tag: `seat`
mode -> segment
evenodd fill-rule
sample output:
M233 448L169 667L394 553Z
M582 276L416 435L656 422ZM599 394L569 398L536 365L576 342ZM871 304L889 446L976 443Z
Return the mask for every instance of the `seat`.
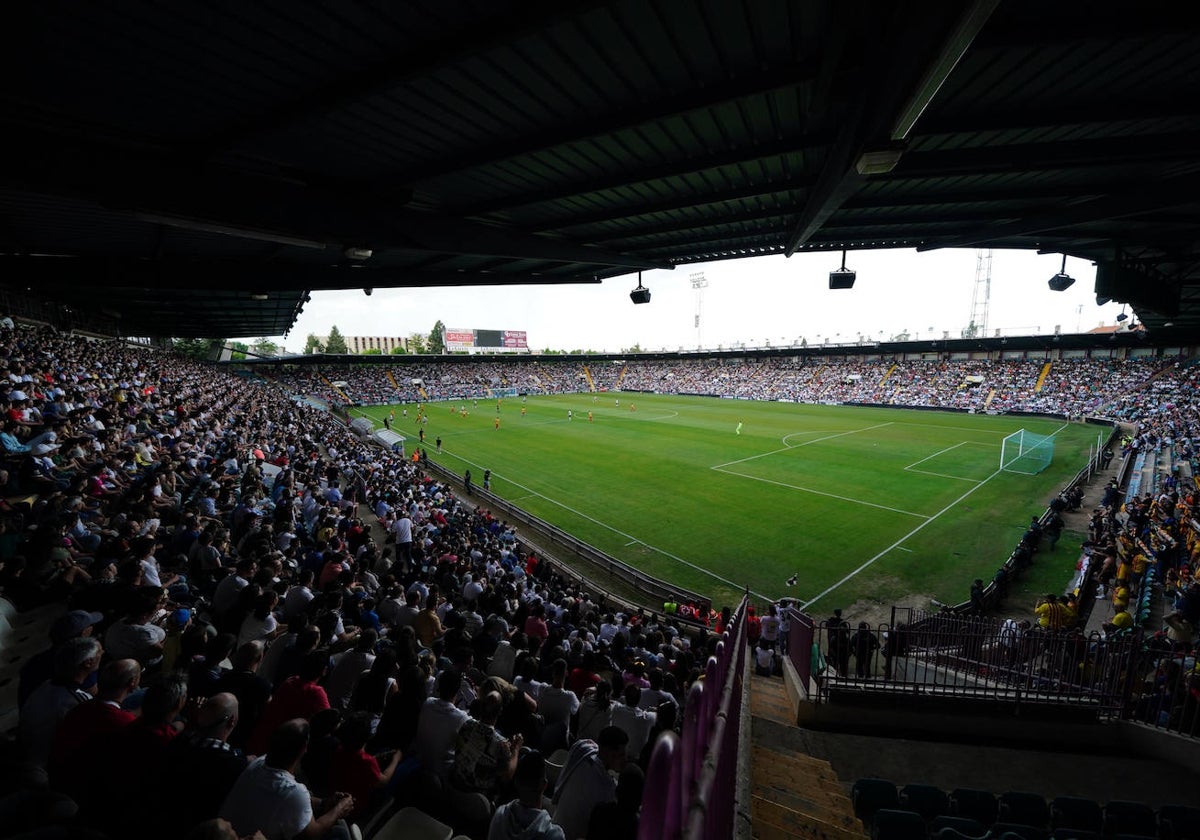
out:
M951 829L960 835L969 837L980 838L988 836L988 828L977 820L946 815L942 815L934 818L929 825L929 833L931 837L935 837L944 829Z
M1056 837L1059 829L1068 829L1099 834L1103 826L1103 813L1100 805L1093 800L1080 797L1060 796L1053 800L1050 807L1052 825Z
M363 838L370 838L376 835L391 816L395 808L395 801L393 797L387 796L376 804L364 818L360 827Z
M454 833L450 826L444 824L415 807L410 806L402 809L387 821L375 836L379 840L452 840Z
M935 786L919 784L909 784L900 790L899 796L901 808L918 813L928 822L937 817L949 814L949 797L944 791Z
M447 811L446 815L451 821L453 827L464 833L473 835L482 830L485 834L492 815L492 803L485 794L478 792L467 792L456 790L453 785L448 785L445 789Z
M991 836L995 838L1006 836L1011 840L1049 840L1049 832L1045 826L1037 826L1007 822L996 822L991 829Z
M1045 828L1049 823L1050 814L1048 805L1044 797L1040 794L1016 791L1009 791L999 796L999 812L998 819L1005 823Z
M898 810L899 806L898 792L894 783L885 779L868 778L857 780L852 787L851 798L856 816L869 828L876 812L882 809Z
M1160 840L1200 840L1200 808L1189 806L1169 804L1159 808L1157 816Z
M952 815L976 820L988 826L995 822L998 814L998 804L995 795L988 791L960 788L950 792L950 811Z
M1052 840L1102 840L1102 835L1097 832L1093 832L1080 829L1070 828L1058 828L1051 835Z
M989 836L986 834L981 836L965 834L952 827L944 827L938 831L930 834L929 837L933 840L983 840Z
M893 809L881 809L875 812L871 834L872 840L924 840L928 838L925 820L916 812Z
M553 790L558 777L565 764L570 753L565 749L561 749L556 751L546 759L547 791Z
M1114 800L1107 803L1103 810L1103 834L1108 835L1134 835L1144 837L1157 837L1158 827L1155 812L1146 804L1141 802Z

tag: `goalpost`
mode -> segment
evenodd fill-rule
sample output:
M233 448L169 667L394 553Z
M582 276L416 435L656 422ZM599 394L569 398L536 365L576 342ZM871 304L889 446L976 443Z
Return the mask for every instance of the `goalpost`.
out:
M1054 437L1049 435L1040 435L1021 429L1003 438L1000 460L1000 470L1029 475L1040 473L1050 465L1054 451Z

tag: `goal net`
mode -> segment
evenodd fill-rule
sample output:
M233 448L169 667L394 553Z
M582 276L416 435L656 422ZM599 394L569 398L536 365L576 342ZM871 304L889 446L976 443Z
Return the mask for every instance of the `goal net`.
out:
M1054 436L1040 435L1021 429L1003 438L1000 462L1000 470L1030 475L1039 473L1048 467L1052 461L1054 449Z

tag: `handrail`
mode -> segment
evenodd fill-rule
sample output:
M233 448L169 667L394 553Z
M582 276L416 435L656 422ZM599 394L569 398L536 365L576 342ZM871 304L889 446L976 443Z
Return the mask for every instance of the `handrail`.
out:
M688 692L679 737L664 732L654 744L646 778L646 789L656 791L655 803L643 808L638 833L638 840L729 840L736 812L734 794L738 780L736 766L741 728L743 681L748 656L746 619L749 595L745 595L706 662L704 678L693 683Z

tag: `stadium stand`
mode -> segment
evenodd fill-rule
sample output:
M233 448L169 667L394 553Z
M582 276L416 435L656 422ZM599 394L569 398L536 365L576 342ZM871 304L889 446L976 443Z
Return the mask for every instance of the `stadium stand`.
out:
M298 807L287 818L336 837L341 817L383 837L483 835L494 810L520 798L531 813L545 784L545 768L522 769L521 747L538 748L556 775L554 819L585 830L594 804L611 800L637 811L632 770L615 783L607 772L637 764L652 792L642 816L656 826L733 825L739 811L793 834L816 820L837 840L863 836L856 812L886 836L971 831L968 823L936 823L950 817L1039 828L1036 803L1007 793L993 809L969 807L970 793L912 784L881 798L856 785L853 805L829 764L782 748L777 727L793 724L780 680L755 676L755 748L764 770L809 780L801 792L758 780L751 801L734 807L741 677L747 655L746 602L712 627L625 608L560 573L509 525L412 460L368 443L305 398L328 403L486 397L497 387L548 393L614 387L772 399L879 401L983 410L984 402L1073 416L1110 411L1135 429L1120 444L1137 480L1125 496L1115 486L1095 514L1087 552L1093 572L1074 595L1098 588L1113 605L1097 635L1055 635L1067 622L1048 609L1043 632L959 616L911 616L906 629L863 627L849 649L863 665L850 674L839 625L810 623L806 642L791 630L793 660L827 659L823 690L916 685L919 657L935 649L940 672L1037 662L1024 693L1069 693L1103 681L1102 655L1134 637L1121 612L1150 623L1154 580L1173 598L1139 663L1131 717L1176 731L1195 732L1197 674L1185 630L1196 624L1200 592L1191 575L1196 544L1192 520L1198 368L1180 363L1076 360L999 364L761 361L744 365L698 359L612 364L502 362L270 368L249 378L152 350L23 327L0 334L1 447L0 580L6 679L0 695L8 794L0 800L6 835L46 824L131 837L188 832L222 814L241 836L262 828L241 787L285 778L314 792L350 792L321 814ZM1111 802L1098 828L1121 834L1148 829L1147 808ZM1094 813L1076 826L1069 801L1058 799L1046 827L1096 830ZM1159 809L1156 825L1184 838L1195 815Z

